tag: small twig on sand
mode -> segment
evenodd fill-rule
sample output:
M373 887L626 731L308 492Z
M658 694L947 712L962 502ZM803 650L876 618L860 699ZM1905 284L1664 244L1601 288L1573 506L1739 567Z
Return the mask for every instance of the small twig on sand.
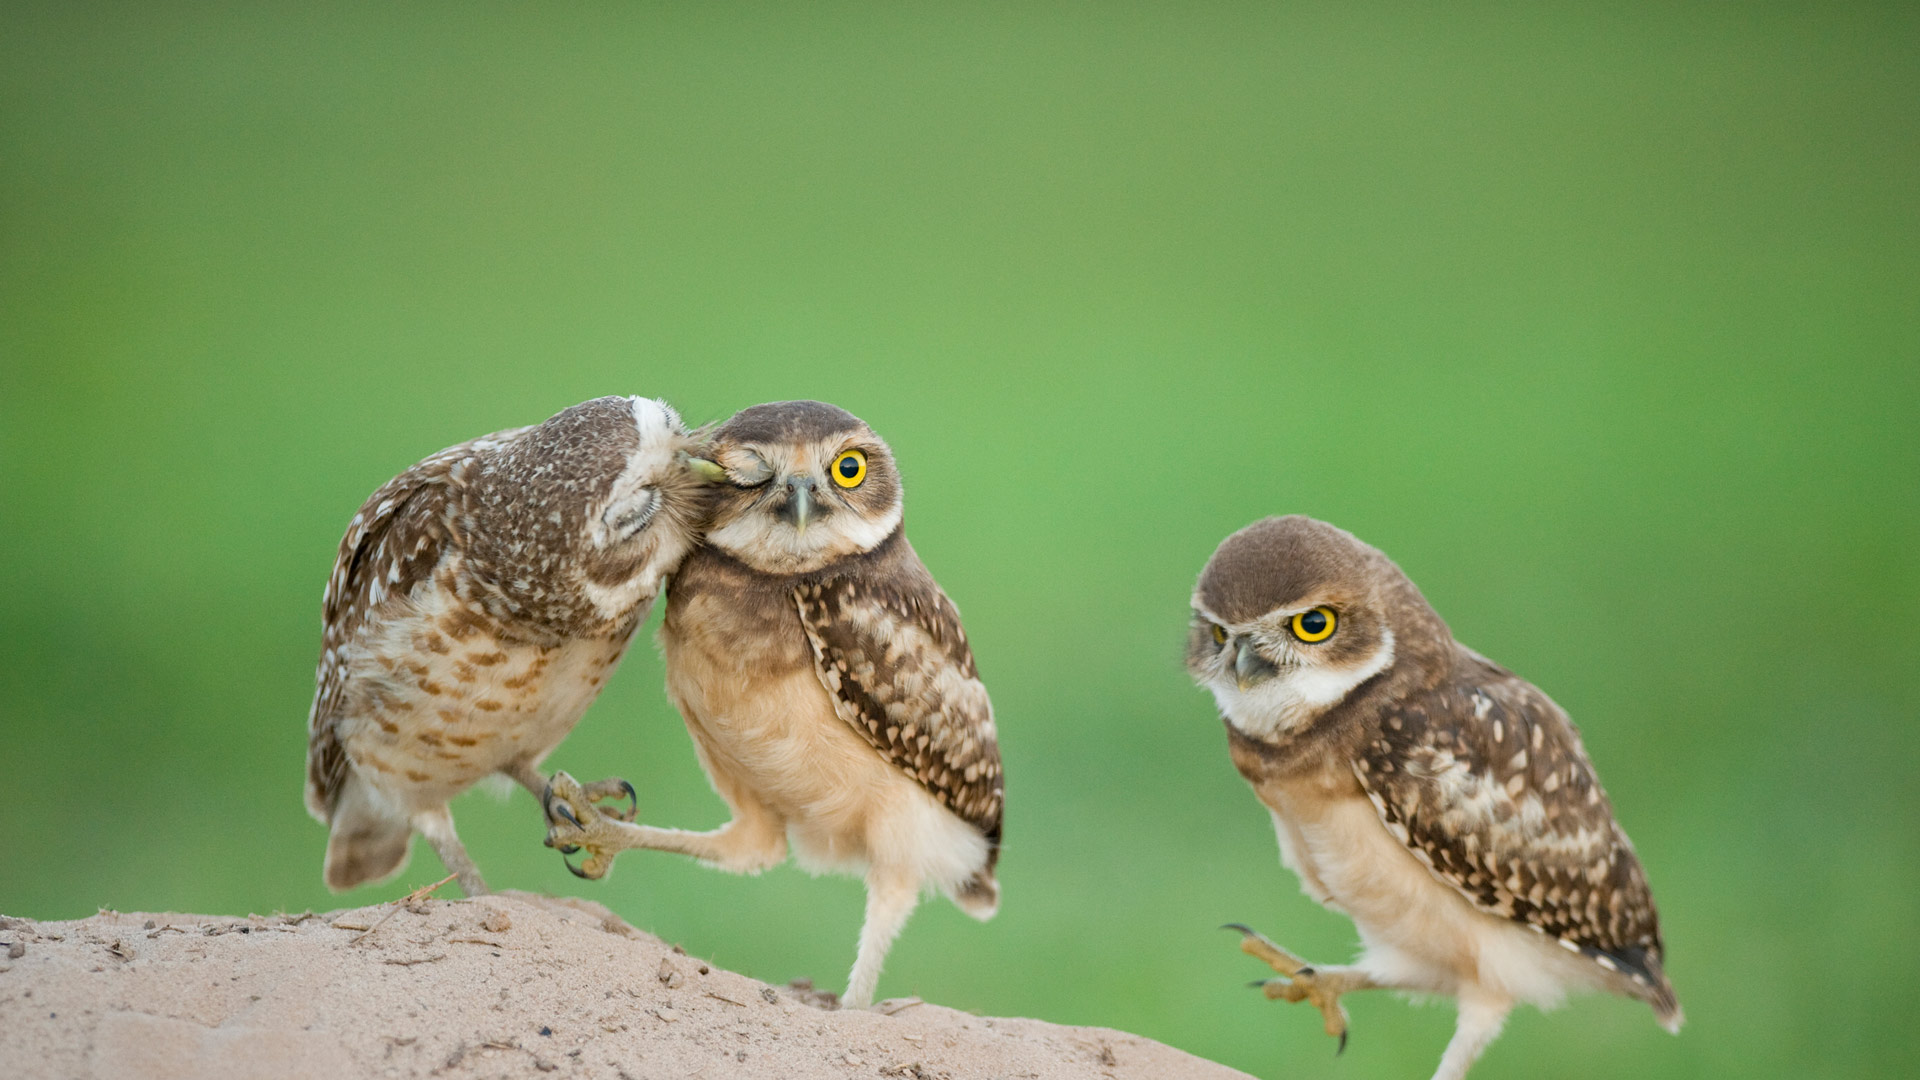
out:
M451 874L439 881L415 890L404 896L388 903L390 910L378 920L352 940L348 945L357 945L380 928L403 908L426 898L437 889L456 879L457 874Z
M390 965L407 966L436 962L446 958L446 954L441 953L422 957L408 958L388 958L383 962Z

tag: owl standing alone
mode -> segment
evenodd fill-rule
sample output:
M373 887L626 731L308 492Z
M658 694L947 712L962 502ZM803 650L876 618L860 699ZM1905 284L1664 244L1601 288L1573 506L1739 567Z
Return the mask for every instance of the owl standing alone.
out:
M546 783L537 768L602 690L668 574L698 540L705 485L684 464L694 442L671 407L647 398L607 397L572 406L539 425L500 432L431 455L377 490L353 519L339 547L323 600L323 647L309 722L307 806L330 830L323 877L335 891L391 876L405 864L414 831L423 834L469 895L486 892L485 882L457 838L447 803L490 774L504 774L540 796ZM632 793L623 780L592 785L589 798Z
M854 1008L870 1004L886 953L926 887L940 891L975 918L991 918L999 902L996 868L1001 837L1002 773L991 708L955 609L914 552L903 533L901 481L889 449L863 422L833 405L799 400L747 408L719 427L704 458L694 460L717 480L707 543L688 558L671 583L661 637L670 695L683 715L701 765L733 814L729 823L707 833L629 824L595 811L569 776L556 773L549 802L550 846L587 848L582 874L599 877L619 850L642 848L679 852L725 870L753 873L781 863L791 848L804 867L864 874L869 899L845 1001Z
M1242 948L1282 973L1264 984L1268 997L1313 1002L1344 1046L1347 1020L1338 998L1351 990L1382 988L1453 996L1459 1022L1434 1077L1458 1080L1496 1035L1516 1002L1550 1008L1571 991L1602 989L1648 1003L1661 1025L1677 1032L1683 1014L1665 971L1659 920L1641 864L1616 820L1572 723L1542 691L1460 644L1410 581L1385 555L1332 525L1297 516L1258 521L1223 541L1198 580L1186 663L1195 680L1213 693L1225 721L1233 762L1271 812L1283 860L1313 899L1352 918L1364 945L1361 958L1350 968L1310 965L1242 926Z

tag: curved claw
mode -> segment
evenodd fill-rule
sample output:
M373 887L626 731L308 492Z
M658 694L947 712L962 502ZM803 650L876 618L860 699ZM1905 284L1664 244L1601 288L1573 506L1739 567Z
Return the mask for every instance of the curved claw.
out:
M579 852L581 849L578 845L570 844L561 845L556 848L562 855L571 855Z
M596 803L605 800L625 799L628 807L613 811L596 808L603 815L629 824L637 819L638 809L637 791L630 782L622 778L610 778L588 786L585 790L589 798ZM604 790L614 785L618 787L618 792Z
M1338 1045L1336 1051L1336 1057L1341 1056L1346 1048L1348 1040L1348 1032L1342 1031L1339 1036Z
M595 878L571 862L563 858L563 863L573 875L584 880L595 880Z
M583 825L565 802L559 802L552 807L552 813L556 814L576 829L582 829Z
M1248 936L1254 935L1256 932L1246 925L1237 923L1229 923L1221 925L1220 929L1227 930L1233 930Z

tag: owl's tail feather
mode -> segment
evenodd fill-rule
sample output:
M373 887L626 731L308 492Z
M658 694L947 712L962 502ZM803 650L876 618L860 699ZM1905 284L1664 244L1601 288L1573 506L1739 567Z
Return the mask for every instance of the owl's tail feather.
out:
M1671 984L1662 977L1649 1003L1655 1014L1656 1021L1669 1033L1677 1035L1685 1021L1684 1011L1677 999Z
M1657 1022L1670 1033L1677 1035L1686 1018L1672 985L1665 974L1660 954L1645 950L1634 950L1628 955L1633 967L1638 969L1634 995L1647 1002L1653 1010Z
M358 777L350 773L341 788L331 816L329 838L324 867L324 881L332 891L344 891L360 885L381 882L397 874L407 861L413 831L406 818L390 807Z
M996 879L990 869L983 869L968 879L950 894L950 898L963 912L980 921L987 921L996 915L1000 900L1000 890Z

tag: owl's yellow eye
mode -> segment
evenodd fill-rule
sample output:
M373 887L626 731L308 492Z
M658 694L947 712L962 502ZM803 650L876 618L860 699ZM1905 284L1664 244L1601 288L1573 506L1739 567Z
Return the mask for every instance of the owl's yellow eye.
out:
M833 459L833 467L827 471L835 483L844 488L858 488L860 481L866 479L866 454L861 454L856 450L851 450Z
M1294 615L1291 621L1292 632L1301 642L1314 643L1324 641L1334 633L1337 619L1334 611L1330 608L1322 606Z
M864 480L867 470L867 462L864 453L856 449L844 451L834 462L830 469L830 476L839 487L850 489L856 487Z
M1227 641L1229 635L1222 626L1216 624L1212 626L1211 634L1214 641L1217 645L1224 645Z

